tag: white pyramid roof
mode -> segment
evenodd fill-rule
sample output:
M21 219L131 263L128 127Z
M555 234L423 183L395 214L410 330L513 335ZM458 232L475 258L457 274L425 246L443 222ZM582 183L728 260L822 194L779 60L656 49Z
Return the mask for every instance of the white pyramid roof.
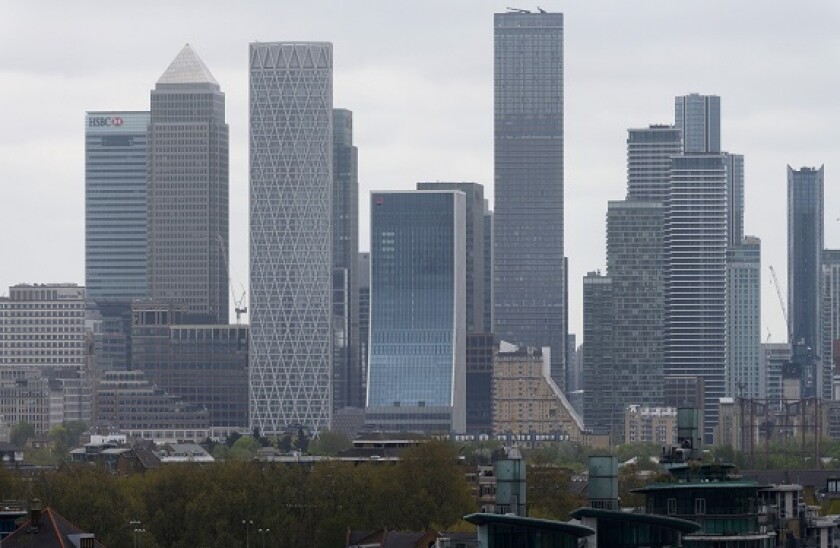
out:
M208 83L218 86L219 85L204 63L198 56L189 44L186 44L169 66L157 82L157 84L175 84Z

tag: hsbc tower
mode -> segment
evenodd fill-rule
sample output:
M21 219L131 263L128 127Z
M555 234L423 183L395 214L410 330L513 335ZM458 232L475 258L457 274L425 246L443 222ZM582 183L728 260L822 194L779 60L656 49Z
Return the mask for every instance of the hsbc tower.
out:
M149 112L121 111L117 112L87 112L85 116L85 272L87 297L96 301L128 301L147 297L146 268L146 226L147 222L146 189L147 133L150 117Z

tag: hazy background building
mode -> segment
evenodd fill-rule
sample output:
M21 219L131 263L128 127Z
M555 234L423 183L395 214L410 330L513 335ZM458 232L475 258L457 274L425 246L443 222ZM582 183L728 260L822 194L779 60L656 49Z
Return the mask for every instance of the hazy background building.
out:
M566 289L563 235L563 165L563 13L544 13L511 12L494 14L495 89L494 150L495 181L494 240L494 331L500 339L521 345L551 348L552 376L562 390L565 385Z
M627 200L660 202L664 205L668 198L671 157L682 153L682 131L670 125L652 125L647 128L628 129L627 148Z
M371 253L370 344L366 410L366 423L386 431L452 432L463 433L466 429L466 215L465 194L459 191L406 191L402 192L373 192L371 196Z
M682 132L683 144L683 153L721 153L721 105L719 96L692 94L675 97L675 127Z
M583 279L583 296L584 338L582 371L583 393L583 417L587 427L598 432L611 432L615 434L623 430L623 409L615 393L615 368L613 337L614 323L616 318L612 279L597 272L590 272Z
M749 398L759 398L763 391L761 385L761 240L747 235L737 247L730 248L727 252L727 296L728 301L727 322L727 394L732 397Z
M170 300L185 304L190 321L219 324L228 322L228 296L229 292L227 259L229 243L228 127L225 121L225 98L217 82L188 43L168 67L151 92L151 115L148 138L148 296L158 300Z
M344 109L333 109L333 192L332 196L333 314L333 411L348 407L362 408L364 404L362 369L359 357L358 246L358 150L353 144L353 119L351 111Z
M292 424L318 431L329 428L332 414L332 228L333 168L332 85L333 57L332 44L321 42L270 42L250 44L250 308L250 425L267 434L279 433Z

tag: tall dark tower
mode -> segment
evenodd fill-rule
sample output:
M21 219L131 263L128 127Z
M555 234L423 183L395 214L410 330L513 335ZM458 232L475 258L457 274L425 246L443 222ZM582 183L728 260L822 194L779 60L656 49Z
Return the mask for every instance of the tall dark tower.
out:
M824 166L818 169L805 167L795 170L788 166L787 170L788 208L788 326L792 344L801 346L803 352L810 347L812 354L820 352L821 333L820 282L824 244ZM824 393L830 395L830 374L827 381L818 377L815 370L811 374L816 381L816 391L822 397Z
M494 15L495 79L495 122L494 139L495 171L494 330L499 338L516 344L551 348L551 376L562 389L565 385L566 308L563 225L563 15L559 13L533 13L519 11Z
M147 266L149 296L154 299L168 300L186 305L185 323L228 323L228 278L229 234L228 127L225 121L225 100L218 83L188 43L163 74L151 92L151 116L148 133L148 175L147 198L148 209Z

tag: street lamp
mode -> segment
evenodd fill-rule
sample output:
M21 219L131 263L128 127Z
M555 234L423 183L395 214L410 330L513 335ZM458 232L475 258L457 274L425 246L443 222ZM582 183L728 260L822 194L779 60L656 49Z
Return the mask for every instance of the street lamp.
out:
M133 536L133 548L140 548L140 541L139 534L146 533L146 529L140 528L141 522L138 520L131 520L129 524L132 528Z
M254 524L253 520L242 520L242 525L245 526L246 530L246 548L250 548L250 535L249 537L250 530L250 526Z
M268 528L264 529L261 528L257 530L260 535L261 539L261 548L265 548L265 536L271 531Z

